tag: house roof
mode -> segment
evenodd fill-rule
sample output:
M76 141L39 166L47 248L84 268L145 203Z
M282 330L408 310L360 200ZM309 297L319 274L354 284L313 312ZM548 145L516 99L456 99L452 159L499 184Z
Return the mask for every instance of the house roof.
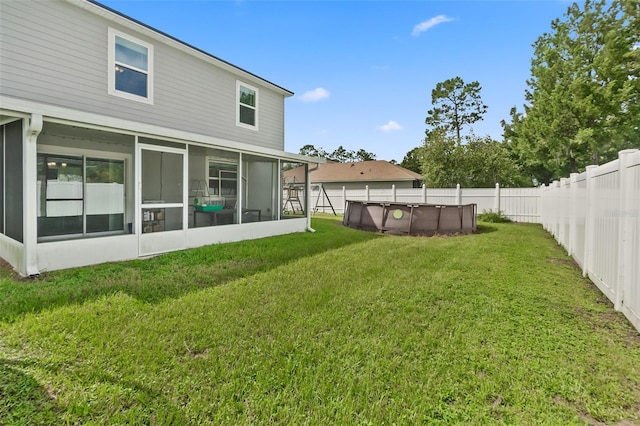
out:
M102 10L120 18L124 18L129 23L143 28L149 30L159 38L164 38L164 41L171 41L175 43L184 50L196 55L202 55L222 67L251 77L274 88L287 97L293 96L293 92L242 68L222 59L166 33L159 30L151 26L126 15L95 0L66 0L78 5L83 6L87 5L100 8Z
M395 165L383 160L343 163L328 162L324 164L320 164L316 170L312 170L310 174L312 183L339 182L405 181L411 181L422 179L421 175L397 165ZM304 181L304 167L299 167L284 172L284 178L287 183Z

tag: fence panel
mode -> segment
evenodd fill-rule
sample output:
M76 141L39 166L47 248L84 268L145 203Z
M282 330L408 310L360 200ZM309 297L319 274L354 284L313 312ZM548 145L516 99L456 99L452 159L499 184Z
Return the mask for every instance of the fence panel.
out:
M615 288L617 277L618 251L619 225L619 217L615 210L619 204L620 190L620 178L618 168L618 160L596 169L593 175L593 196L589 207L593 221L591 257L588 267L589 276L603 292L613 301L615 297Z
M541 192L540 188L500 188L500 210L510 219L517 222L540 223L540 218Z
M640 151L630 154L624 163L622 171L625 179L622 197L626 204L619 213L622 221L622 230L621 234L622 242L621 249L622 263L621 261L622 274L621 297L619 301L621 310L640 331Z
M383 202L393 202L393 194L391 188L387 189L388 188L381 189L379 188L369 189L369 194L370 198L368 199Z
M570 237L571 197L570 189L571 183L570 179L564 177L560 182L560 186L558 204L559 213L558 224L558 240L563 247L569 252L570 251L569 244Z
M404 203L424 203L423 197L425 193L422 188L398 188L396 191L396 201Z
M573 209L572 213L573 219L573 226L571 234L573 238L571 254L580 266L584 267L585 244L586 238L586 193L587 175L585 171L584 173L577 175L572 183L572 189L573 193L572 204Z
M622 150L618 159L601 166L589 166L586 173L572 175L570 179L555 182L541 190L541 221L545 229L556 238L583 269L583 273L613 302L615 309L622 312L640 332L640 150Z
M477 212L481 213L495 210L495 202L496 188L473 188L465 189L467 188L461 190L462 196L462 204L471 204L473 203L477 205Z
M427 194L427 198L426 202L429 204L456 204L456 189L452 188L451 189L447 188L444 189L440 188L426 188Z

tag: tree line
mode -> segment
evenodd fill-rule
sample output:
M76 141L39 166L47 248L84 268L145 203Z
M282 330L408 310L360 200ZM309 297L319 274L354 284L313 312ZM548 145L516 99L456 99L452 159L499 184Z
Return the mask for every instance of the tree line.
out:
M459 76L437 84L432 93L432 106L424 120L428 127L423 145L407 153L401 164L423 173L427 186L448 187L457 184L473 187L486 187L498 183L511 186L543 184L585 170L587 165L604 163L615 159L622 148L640 148L640 2L633 0L617 0L610 3L604 0L587 0L582 7L575 3L568 7L563 20L555 19L551 24L551 31L540 36L533 45L534 53L522 112L513 106L509 121L502 120L503 140L474 136L472 126L482 118L488 107L481 102L480 85L477 81L466 84Z
M604 163L615 159L622 148L640 148L640 2L636 0L586 0L582 7L576 3L569 6L563 18L552 21L550 30L535 41L530 75L525 93L525 103L520 109L514 106L511 110L509 121L502 120L503 140L473 134L473 125L482 119L488 108L481 100L481 84L476 81L465 83L461 77L453 77L437 84L431 93L432 108L428 110L425 120L427 127L422 145L414 148L406 154L400 165L423 175L425 184L432 187L450 187L460 184L467 187L489 187L497 183L508 186L530 186L549 182L585 170L587 165ZM376 156L363 150L347 151L341 147L329 155L325 152L300 152L341 161L362 161Z
M345 149L342 145L340 146L330 153L326 151L321 147L317 148L313 145L307 144L300 149L300 154L309 156L322 158L341 163L347 162L370 161L376 159L376 155L363 149L360 149L356 151Z

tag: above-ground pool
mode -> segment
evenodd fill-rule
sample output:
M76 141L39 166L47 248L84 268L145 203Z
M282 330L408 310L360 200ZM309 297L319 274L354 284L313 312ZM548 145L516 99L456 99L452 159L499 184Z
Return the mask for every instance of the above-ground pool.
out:
M476 231L476 204L458 205L442 205L411 203L360 201L347 200L347 204L343 220L343 224L349 227L358 229L403 235L419 235L428 236L435 235L468 234Z

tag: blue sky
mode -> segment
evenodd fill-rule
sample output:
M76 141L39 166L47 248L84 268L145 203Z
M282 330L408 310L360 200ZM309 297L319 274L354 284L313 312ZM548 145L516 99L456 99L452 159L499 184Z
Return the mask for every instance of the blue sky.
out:
M424 137L426 111L431 108L431 91L438 82L457 76L467 82L480 81L483 101L490 107L483 121L473 126L476 134L502 139L501 119L508 119L511 106L522 107L533 52L532 43L549 28L553 19L562 17L570 2L563 0L441 1L340 1L182 0L102 0L104 4L296 93L285 101L285 151L296 152L305 144L321 147L330 152L341 145L350 150L364 149L377 155L377 159L401 161L408 151L421 144Z

